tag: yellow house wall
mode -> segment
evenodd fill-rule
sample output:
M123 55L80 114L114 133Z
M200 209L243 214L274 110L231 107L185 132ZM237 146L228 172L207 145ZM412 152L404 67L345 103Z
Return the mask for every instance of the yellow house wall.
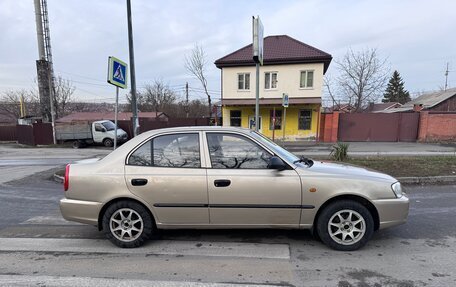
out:
M305 64L272 65L260 66L260 81L259 98L282 98L282 93L287 93L289 98L304 97L321 97L323 84L323 79L324 63L309 63ZM255 99L255 93L256 73L255 66L247 66L245 67L224 67L222 70L222 93L224 99ZM300 88L300 79L301 71L314 71L314 80L312 88ZM277 72L277 89L264 89L265 72ZM250 73L250 90L238 90L238 73Z
M285 140L315 139L317 135L318 124L319 124L318 118L320 106L316 104L308 104L306 105L295 105L288 107L286 112L285 133ZM226 106L222 108L223 118L223 126L230 126L230 110L241 110L241 126L245 128L249 128L249 116L255 117L255 107L253 106ZM270 123L270 111L274 106L260 107L260 115L262 118L262 126L261 133L272 139L273 131L269 129ZM311 109L312 113L311 130L300 130L298 125L299 119L299 111L304 109L307 110ZM284 134L283 132L284 122L282 118L282 126L280 130L274 130L275 139L282 139ZM282 106L275 106L276 110L282 110L282 117L284 114Z

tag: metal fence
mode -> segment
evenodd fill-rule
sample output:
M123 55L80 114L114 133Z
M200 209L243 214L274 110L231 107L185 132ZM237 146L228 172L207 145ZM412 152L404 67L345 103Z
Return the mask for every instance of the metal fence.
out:
M396 141L412 142L417 141L420 115L419 113L396 113L392 114L372 113L358 113L354 114L340 114L339 118L338 133L338 141L364 141L387 142L398 142Z
M16 125L3 125L5 126L0 126L0 141L15 141L17 140Z

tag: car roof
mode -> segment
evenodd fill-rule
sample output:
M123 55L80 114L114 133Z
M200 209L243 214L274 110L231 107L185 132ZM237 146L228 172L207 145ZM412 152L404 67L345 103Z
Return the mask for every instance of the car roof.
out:
M168 128L156 129L145 132L142 134L152 134L166 132L176 132L197 131L223 131L221 132L228 131L232 131L244 133L248 133L252 131L252 130L246 128L234 127L211 126L190 126L188 127L178 127Z

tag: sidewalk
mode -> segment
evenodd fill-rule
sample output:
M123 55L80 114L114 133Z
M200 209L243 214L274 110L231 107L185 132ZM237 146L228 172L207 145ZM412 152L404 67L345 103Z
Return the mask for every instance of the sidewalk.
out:
M351 156L456 156L456 144L453 145L449 144L444 145L442 144L418 143L397 142L349 142L348 155ZM298 155L317 156L328 156L334 143L326 143L306 142L303 141L299 142L292 142L278 143L288 150Z

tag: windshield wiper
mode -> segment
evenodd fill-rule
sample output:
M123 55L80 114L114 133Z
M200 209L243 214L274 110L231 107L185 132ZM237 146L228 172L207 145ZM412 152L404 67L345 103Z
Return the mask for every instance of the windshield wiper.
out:
M294 164L302 162L303 163L310 167L312 166L314 162L310 159L305 157L306 156L301 156L300 159L297 160L293 162Z

